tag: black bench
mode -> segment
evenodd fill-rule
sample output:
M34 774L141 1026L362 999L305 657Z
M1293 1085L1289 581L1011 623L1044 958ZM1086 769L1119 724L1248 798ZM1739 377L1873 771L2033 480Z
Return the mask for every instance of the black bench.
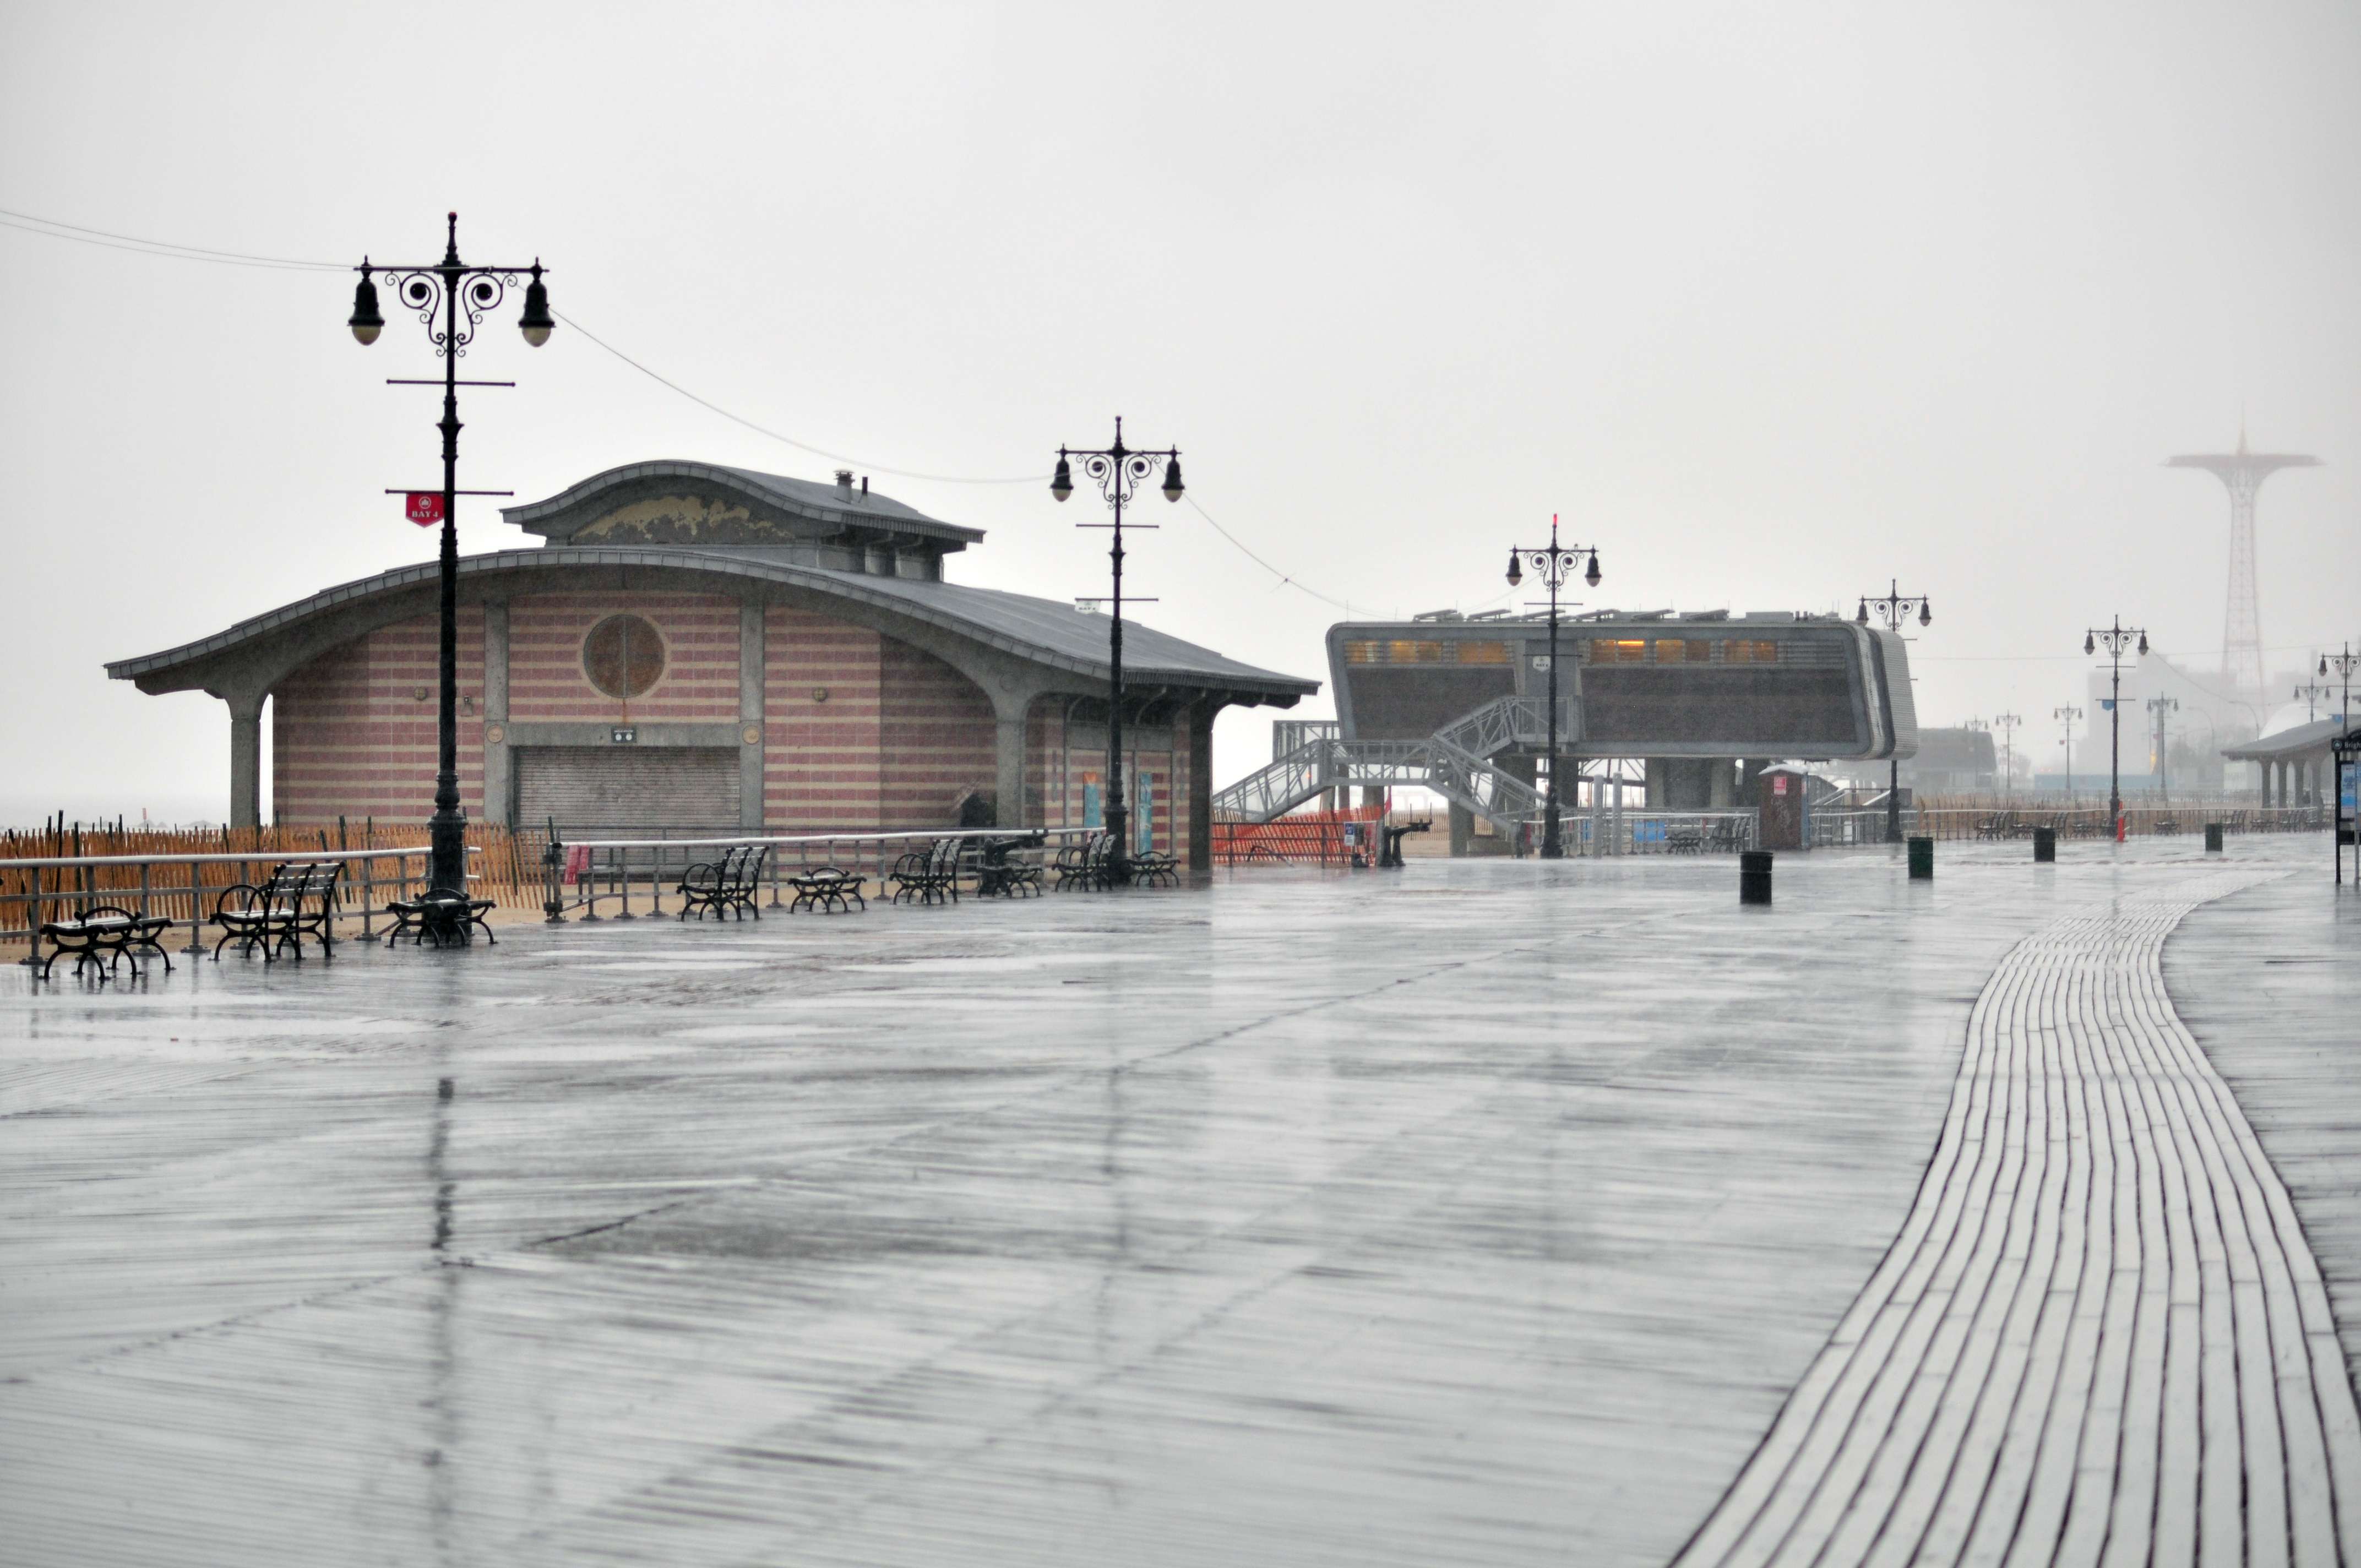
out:
M937 839L928 850L908 852L898 858L889 878L895 884L890 902L927 905L958 901L959 840L950 839Z
M1060 846L1051 870L1056 878L1054 885L1059 892L1079 887L1088 890L1104 890L1111 884L1110 867L1115 838L1108 832L1096 832L1081 842Z
M830 865L808 869L788 876L785 880L796 891L787 907L790 913L799 910L824 912L850 912L851 904L858 902L865 912L864 878Z
M1701 828L1682 827L1668 830L1664 839L1667 854L1700 854L1704 852L1707 837Z
M218 895L211 922L224 929L212 956L217 961L222 948L234 940L240 944L242 955L250 956L258 945L267 962L291 948L297 959L302 958L302 937L308 932L318 939L326 957L333 958L333 921L342 868L338 861L280 863L263 884L236 883Z
M482 929L489 943L497 942L484 916L497 905L492 899L469 899L465 894L447 889L432 889L414 900L389 902L385 908L395 919L385 940L390 947L405 930L412 934L414 947L432 936L438 946L469 943L474 929Z
M1038 833L1018 837L983 841L981 851L975 890L978 896L1029 897L1043 891L1043 869L1037 863L1010 860L1011 851L1042 843L1044 835Z
M1135 885L1177 885L1179 881L1179 863L1176 857L1150 850L1142 851L1131 857L1128 862L1131 882Z
M730 848L719 861L699 863L687 867L676 888L683 904L676 918L684 920L689 912L698 913L701 921L707 913L730 912L741 920L750 914L759 920L759 910L755 902L763 870L771 850L766 844Z
M47 980L57 959L72 954L76 974L87 961L97 968L102 981L109 977L115 964L128 959L135 978L138 977L138 953L148 951L163 958L168 973L171 967L169 954L158 939L158 933L168 929L172 922L162 916L140 916L117 906L95 905L83 910L73 919L41 923L37 938L48 938L55 947L39 963L39 978Z

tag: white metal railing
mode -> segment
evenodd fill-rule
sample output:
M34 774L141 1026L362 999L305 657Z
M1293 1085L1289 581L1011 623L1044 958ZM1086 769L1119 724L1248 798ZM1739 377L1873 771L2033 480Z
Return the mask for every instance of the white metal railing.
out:
M1026 841L1019 849L1088 839L1104 831L1100 828L994 828L802 835L733 835L701 838L577 839L552 837L545 864L544 914L553 923L579 909L582 921L638 918L631 907L635 885L643 889L651 915L661 916L667 880L675 884L692 864L716 860L731 849L769 846L763 877L769 890L768 908L781 908L780 883L791 876L829 866L882 885L896 857L911 849L950 839L965 845L1012 839ZM597 911L601 900L619 905L616 914L602 916Z
M1596 857L1640 854L1732 853L1755 849L1759 843L1759 814L1752 808L1692 810L1685 811L1626 806L1620 810L1603 802L1596 807L1561 813L1561 831L1567 855ZM1542 833L1538 824L1524 824L1520 830L1531 842L1516 846L1521 853L1537 851Z
M207 898L216 900L227 887L205 883L201 868L212 865L238 865L238 883L254 883L254 871L289 863L341 862L346 867L334 919L359 919L363 937L372 937L374 916L387 898L404 898L425 880L423 867L414 873L408 862L431 856L431 846L389 848L0 859L0 878L18 872L26 885L16 891L0 890L0 910L16 908L27 916L21 927L0 921L0 940L27 940L38 954L39 927L59 916L76 917L93 906L128 907L139 916L167 918L166 938L173 927L189 927L188 954L203 951L203 930L211 915ZM157 881L155 867L187 867L182 879ZM378 876L378 861L395 861L390 877ZM136 883L109 873L137 868ZM346 892L359 899L357 909L341 906ZM481 856L481 847L468 846L470 856Z
M1882 806L1872 808L1839 809L1814 806L1809 810L1806 841L1808 847L1841 847L1884 843L1889 839L1888 810ZM1902 833L1905 838L1916 834L1916 808L1905 806L1900 813Z

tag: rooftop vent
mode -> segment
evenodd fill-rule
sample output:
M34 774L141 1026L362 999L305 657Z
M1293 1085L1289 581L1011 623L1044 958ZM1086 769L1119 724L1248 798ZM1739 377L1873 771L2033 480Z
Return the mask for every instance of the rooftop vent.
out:
M840 469L835 471L836 488L840 499L849 500L851 497L853 475L852 470Z

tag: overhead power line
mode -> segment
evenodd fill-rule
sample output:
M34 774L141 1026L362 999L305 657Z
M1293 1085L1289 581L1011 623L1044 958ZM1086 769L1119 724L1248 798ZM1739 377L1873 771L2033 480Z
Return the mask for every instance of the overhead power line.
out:
M0 208L0 225L36 235L168 258L276 269L348 271L349 264L225 251L96 229ZM983 485L1045 483L1049 476L982 477L939 475L872 463L808 444L746 418L668 378L623 352L563 312L551 313L603 351L659 384L718 415L765 437L833 462L851 464L870 473L938 483ZM1190 495L1190 506L1225 541L1278 579L1278 586L1290 587L1350 613L1348 604L1312 588L1270 564L1227 531Z
M0 225L54 238L64 239L172 258L281 269L323 270L349 270L345 264L227 252L92 229L0 208Z
M875 464L819 448L768 428L727 409L666 378L612 345L563 313L553 311L553 314L615 358L668 389L715 413L760 434L829 460L854 465L867 472L933 482L985 485L1047 483L1050 476L1045 473L1015 477L958 477L911 471Z

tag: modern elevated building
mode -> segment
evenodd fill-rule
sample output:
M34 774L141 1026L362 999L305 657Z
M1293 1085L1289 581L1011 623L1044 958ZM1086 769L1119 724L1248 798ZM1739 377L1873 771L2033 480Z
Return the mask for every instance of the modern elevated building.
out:
M464 558L459 568L460 780L469 817L571 830L873 831L937 828L980 816L1010 826L1094 826L1103 809L1109 681L1107 618L1070 604L946 582L944 560L984 537L872 492L840 471L834 486L704 464L666 460L615 468L503 517L541 539L541 546ZM274 813L281 822L422 821L430 814L436 745L436 567L429 562L332 588L176 648L106 666L150 694L201 689L230 706L233 821L259 821L262 705L272 703ZM1126 623L1125 738L1134 818L1157 847L1202 864L1210 850L1211 725L1225 705L1290 707L1319 684L1249 666L1136 623Z
M1859 760L1911 756L1917 735L1902 639L1848 620L1778 613L1741 616L1604 610L1560 620L1558 745L1568 760L1642 759L1651 806L1698 809L1748 803L1752 776L1773 759ZM1371 758L1432 756L1430 785L1456 797L1469 760L1529 786L1546 745L1549 633L1545 617L1462 617L1448 612L1404 622L1337 624L1327 637L1342 745L1367 750ZM1483 784L1457 805L1498 815L1524 798L1512 785Z
M1609 759L1642 761L1648 806L1676 810L1754 805L1753 779L1773 760L1875 761L1913 756L1918 740L1904 641L1894 633L1839 619L1782 613L1743 615L1602 611L1560 620L1558 652L1558 747L1572 764ZM1455 846L1463 841L1468 817L1531 823L1542 809L1534 781L1548 743L1549 631L1545 618L1442 614L1400 622L1337 624L1327 635L1338 721L1334 735L1306 733L1301 744L1214 797L1216 813L1265 821L1328 789L1413 784L1437 791L1452 803Z

